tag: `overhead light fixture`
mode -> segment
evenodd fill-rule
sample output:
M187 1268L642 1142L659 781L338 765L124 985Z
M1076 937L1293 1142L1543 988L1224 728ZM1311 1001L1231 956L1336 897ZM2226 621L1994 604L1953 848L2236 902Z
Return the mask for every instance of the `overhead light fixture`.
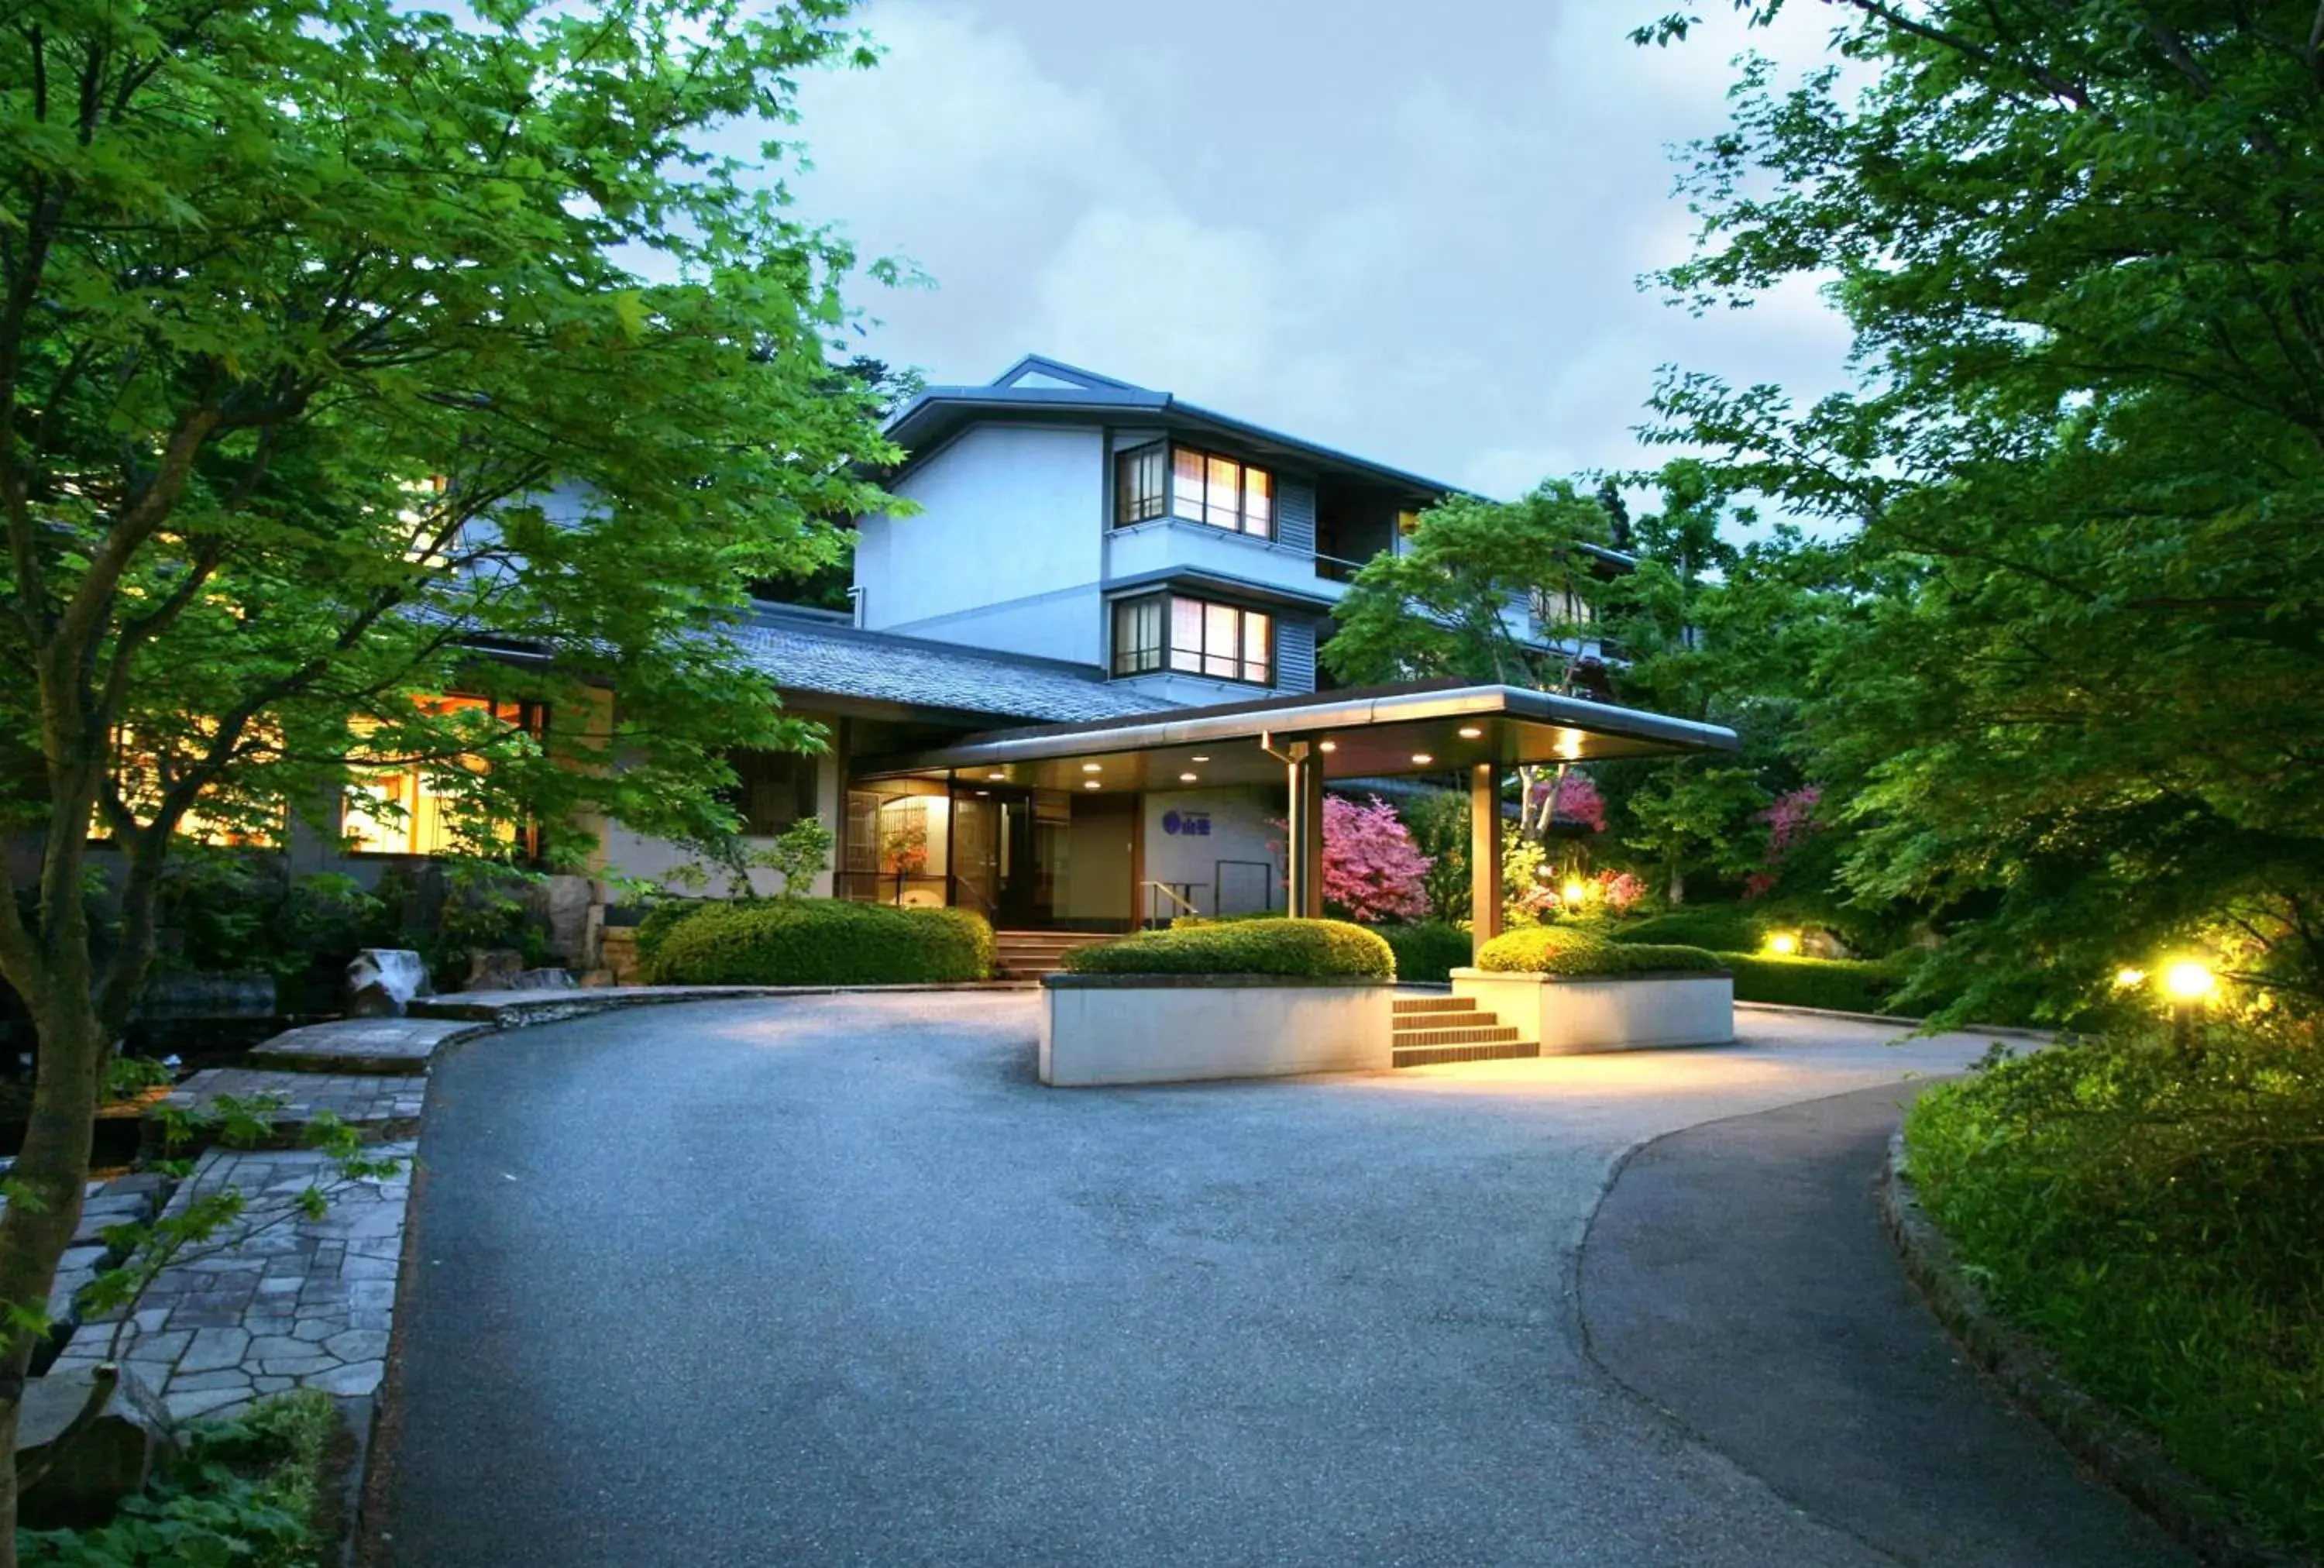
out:
M1001 770L992 770L988 774L988 778L998 780L1005 778L1005 771Z
M1320 743L1320 751L1326 753L1334 752L1337 749L1336 742L1326 740Z
M1417 752L1413 754L1412 761L1415 765L1426 766L1432 763L1434 760L1432 754L1425 752Z
M1102 781L1095 779L1085 780L1084 789L1095 790L1102 788Z
M1207 755L1196 754L1189 760L1195 763L1208 763L1212 759Z
M991 794L990 789L978 789L973 792L978 798L989 798Z
M1457 732L1460 737L1468 740L1474 740L1481 738L1483 732L1481 728L1473 725L1461 727Z
M1082 765L1082 770L1086 773L1095 774L1102 771L1102 764L1094 762L1089 762Z
M1189 783L1198 782L1198 775L1193 772L1183 772L1179 777L1181 782Z

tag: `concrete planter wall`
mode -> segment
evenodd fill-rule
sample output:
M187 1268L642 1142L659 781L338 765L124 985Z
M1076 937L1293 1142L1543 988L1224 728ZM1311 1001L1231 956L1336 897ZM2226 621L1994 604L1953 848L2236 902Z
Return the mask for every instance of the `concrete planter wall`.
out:
M1392 982L1359 979L1303 980L1275 976L1057 974L1046 977L1038 1061L1041 1082L1055 1086L1147 1084L1389 1069L1392 1065Z
M1611 977L1569 978L1456 968L1450 973L1454 995L1475 998L1480 1009L1495 1012L1503 1024L1519 1028L1521 1039L1538 1042L1543 1055L1729 1044L1734 1040L1732 977L1725 973L1674 973Z

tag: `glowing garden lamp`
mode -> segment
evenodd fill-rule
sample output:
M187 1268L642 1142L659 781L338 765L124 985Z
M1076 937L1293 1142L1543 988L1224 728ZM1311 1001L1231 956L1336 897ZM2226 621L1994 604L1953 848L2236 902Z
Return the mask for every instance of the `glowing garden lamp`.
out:
M2197 1009L2217 991L2217 977L2206 964L2188 958L2170 963L2163 976L2163 988L2172 1003L2174 1047L2183 1053L2190 1049L2192 1020Z
M2114 978L2114 983L2119 989L2131 989L2144 983L2147 979L2147 973L2144 970L2132 966L2125 966L2118 969Z
M1579 880L1568 880L1561 890L1563 899L1570 905L1580 905L1585 900L1587 890L1586 885Z
M1768 952L1778 956L1793 956L1798 954L1800 947L1799 938L1794 934L1788 932L1778 932L1768 936L1766 945Z

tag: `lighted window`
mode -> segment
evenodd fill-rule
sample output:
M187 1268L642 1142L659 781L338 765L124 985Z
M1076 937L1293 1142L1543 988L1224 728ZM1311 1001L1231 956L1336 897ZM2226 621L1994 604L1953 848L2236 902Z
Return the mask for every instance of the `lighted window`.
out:
M1152 520L1163 516L1167 507L1167 484L1168 448L1166 443L1158 442L1118 455L1116 461L1116 522L1125 524Z
M813 818L818 814L817 774L818 758L802 753L768 751L746 751L731 753L728 759L739 782L723 797L742 820L742 831L748 835L769 836L779 835L803 818Z
M215 740L216 725L211 720L188 720L181 733L161 743L167 759L132 727L124 726L115 734L115 775L124 800L134 816L149 822L160 807L166 780L183 777ZM202 796L180 814L174 832L180 837L223 847L274 848L282 844L287 814L280 802L233 799L214 793ZM280 733L261 720L247 731L244 743L280 749ZM109 840L112 835L99 824L95 829L99 841Z
M431 855L451 852L474 834L473 816L466 808L460 772L481 773L486 768L482 759L464 758L397 766L357 767L349 783L341 831L349 849L357 853ZM540 736L545 725L545 710L538 704L453 696L420 699L422 709L437 715L472 711ZM486 828L487 837L503 844L516 844L520 835L516 823L494 822ZM377 725L358 724L361 733L374 731Z
M1117 603L1114 613L1113 674L1128 676L1165 669L1253 684L1272 684L1272 617L1266 613L1181 595L1156 595Z
M1121 455L1117 460L1117 523L1130 523L1164 515L1259 537L1272 537L1275 524L1273 476L1269 472L1225 457L1159 443ZM1161 493L1167 452L1167 498Z

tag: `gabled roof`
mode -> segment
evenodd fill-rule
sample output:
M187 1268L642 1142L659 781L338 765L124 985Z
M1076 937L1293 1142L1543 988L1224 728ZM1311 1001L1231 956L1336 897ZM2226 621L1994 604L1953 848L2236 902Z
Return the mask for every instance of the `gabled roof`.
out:
M749 623L735 632L736 640L750 665L772 677L781 691L891 703L948 712L1048 723L1091 722L1169 711L1179 706L1110 683L1096 667L1006 654L961 645L863 631L825 613L777 605L761 605Z
M899 477L969 424L986 420L1034 420L1066 417L1157 425L1183 433L1224 438L1256 456L1377 484L1423 503L1441 495L1466 493L1458 487L1311 442L1184 401L1169 392L1145 388L1038 355L1026 355L987 385L928 385L890 421L887 434L911 455L889 478Z

